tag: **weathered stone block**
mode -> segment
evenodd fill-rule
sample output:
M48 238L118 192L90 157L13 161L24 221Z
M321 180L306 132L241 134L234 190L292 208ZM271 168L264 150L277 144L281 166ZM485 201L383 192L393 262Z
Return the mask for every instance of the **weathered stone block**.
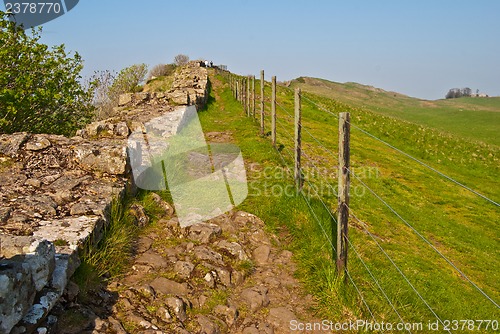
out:
M113 175L125 175L127 168L127 158L126 147L117 145L101 146L86 145L75 148L76 157L81 167L85 170L94 172L105 173Z
M35 298L36 291L35 286L32 281L32 277L29 264L25 263L8 260L2 260L0 263L0 334L8 334L11 330L23 317L31 307Z
M31 245L29 251L31 252L25 255L25 261L30 267L32 274L33 283L35 286L36 291L40 291L47 285L52 274L54 270L55 264L55 248L53 244L45 240L41 241L37 241Z
M175 92L170 92L166 95L170 102L175 104L178 105L189 105L190 101L188 92L184 91L173 91Z
M125 94L120 94L118 102L119 106L124 106L130 104L132 102L132 98L133 94L132 93L129 93Z
M0 153L7 156L14 157L18 154L23 144L30 138L30 134L24 133L15 133L11 135L0 135Z
M130 133L130 131L126 123L124 122L119 122L121 123L117 123L114 128L114 133L116 136L126 138Z
M38 135L34 137L30 140L29 140L25 147L26 150L34 151L38 151L42 150L51 146L51 143L46 137Z
M31 236L16 236L2 235L0 239L0 257L4 257L8 259L13 257L17 255L20 255L28 253L32 244L36 239Z

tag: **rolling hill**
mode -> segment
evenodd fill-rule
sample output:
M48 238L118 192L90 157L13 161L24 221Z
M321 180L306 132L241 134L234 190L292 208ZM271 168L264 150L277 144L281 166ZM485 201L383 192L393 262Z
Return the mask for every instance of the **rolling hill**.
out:
M482 98L465 98L429 101L410 97L399 93L386 91L381 89L356 83L339 83L321 79L306 77L301 77L291 81L290 88L300 87L303 91L339 101L354 107L360 108L435 129L475 141L481 141L485 143L500 146L499 130L500 124L500 97Z

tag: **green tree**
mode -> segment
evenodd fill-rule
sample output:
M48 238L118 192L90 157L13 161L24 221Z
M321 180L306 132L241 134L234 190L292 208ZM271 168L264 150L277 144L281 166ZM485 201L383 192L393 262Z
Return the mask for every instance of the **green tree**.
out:
M72 58L66 53L64 45L50 47L39 42L41 29L31 31L29 35L20 27L8 20L6 14L0 11L0 133L11 133L21 131L26 131L36 133L51 133L71 135L91 119L92 109L91 103L92 93L80 84L80 73L83 67L83 62L79 54L75 53Z
M128 67L121 70L116 78L113 82L109 89L109 94L112 100L116 101L120 94L128 93L132 92L132 93L141 91L142 89L141 85L144 81L148 72L148 68L146 64L135 64L129 67Z

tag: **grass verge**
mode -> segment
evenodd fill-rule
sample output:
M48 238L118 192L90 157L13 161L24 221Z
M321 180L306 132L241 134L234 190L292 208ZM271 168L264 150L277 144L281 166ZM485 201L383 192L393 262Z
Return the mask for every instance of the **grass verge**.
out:
M161 217L162 211L151 197L151 193L147 191L139 191L135 197L127 196L123 199L115 198L110 206L109 213L109 224L104 227L101 240L96 244L89 242L83 248L80 255L81 263L74 274L73 279L79 286L81 291L80 297L85 299L88 292L96 288L105 280L115 278L123 274L130 266L130 261L133 254L134 243L141 231L134 223L134 219L129 210L132 204L136 203L142 206L153 224ZM168 200L170 196L165 192L158 192L163 199Z

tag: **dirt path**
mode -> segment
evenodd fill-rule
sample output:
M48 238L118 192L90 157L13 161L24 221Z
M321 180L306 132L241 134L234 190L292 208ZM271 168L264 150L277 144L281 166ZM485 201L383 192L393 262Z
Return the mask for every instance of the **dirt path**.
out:
M266 233L265 224L261 219L249 213L232 211L203 223L184 228L180 227L176 217L168 215L153 225L146 228L136 244L136 254L130 269L124 276L109 283L107 287L95 292L95 300L83 306L71 301L66 307L75 309L73 313L86 314L85 319L80 325L71 325L72 313L64 312L57 334L88 333L203 333L207 334L224 333L262 334L303 333L290 327L295 322L309 323L322 321L315 318L311 310L314 305L313 297L305 293L300 284L294 277L295 266L292 253L287 250L276 235ZM229 142L233 139L229 132L213 132L205 134L209 142ZM216 98L221 82L212 81ZM327 331L307 331L307 333L330 333Z
M107 287L93 293L94 299L80 305L69 290L66 296L68 303L59 316L59 327L52 332L60 334L81 333L180 333L204 333L208 334L223 333L265 334L302 333L290 329L291 321L320 322L312 316L313 297L305 294L299 283L293 276L295 268L290 251L283 250L277 237L266 233L261 219L249 213L239 211L225 214L206 222L184 228L180 227L176 218L166 217L146 229L144 234L137 240L135 256L129 272L125 276L110 282ZM329 333L310 331L306 333Z
M132 333L277 333L290 333L290 321L300 319L308 322L313 319L307 308L312 307L312 297L304 294L293 274L295 267L292 260L292 252L281 250L277 237L264 233L264 223L256 216L243 212L233 212L216 218L211 221L186 228L180 228L175 218L161 220L153 230L138 240L138 253L131 271L127 276L111 284L110 289L120 294L117 303L113 308L112 317L121 323L126 331Z

